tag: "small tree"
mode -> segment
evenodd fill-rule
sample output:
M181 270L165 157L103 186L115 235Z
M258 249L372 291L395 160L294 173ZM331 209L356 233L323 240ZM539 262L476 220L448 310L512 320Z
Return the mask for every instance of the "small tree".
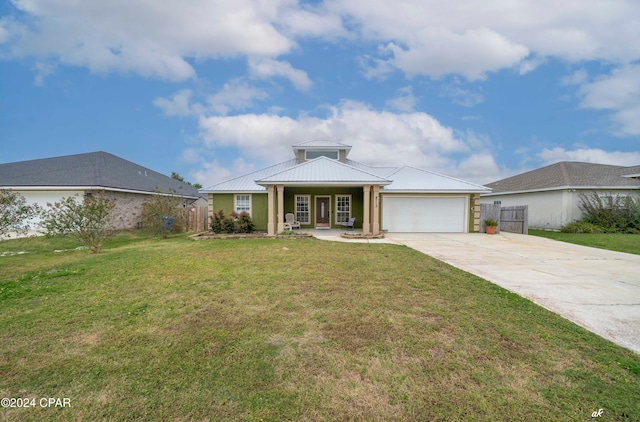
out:
M70 235L76 238L94 253L99 253L105 240L113 235L114 231L110 223L110 215L115 205L110 199L92 195L85 196L82 201L78 201L78 194L73 197L62 198L59 202L46 204L50 208L43 213L41 224L48 236L61 235Z
M185 224L185 214L186 210L183 206L183 199L179 196L162 194L158 192L150 197L143 205L143 223L146 230L161 233L163 238L167 238L168 234L172 232L178 232L184 230Z
M14 232L17 234L26 234L30 229L30 220L40 214L41 208L36 204L27 205L26 200L23 196L16 192L9 190L2 189L0 192L0 241L5 237L10 237L10 233Z

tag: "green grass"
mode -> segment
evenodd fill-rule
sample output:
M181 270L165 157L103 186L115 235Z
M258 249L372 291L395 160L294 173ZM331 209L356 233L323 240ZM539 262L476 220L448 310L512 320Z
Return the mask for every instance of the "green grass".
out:
M606 233L601 234L589 233L566 233L533 229L529 229L528 234L581 245L621 252L640 254L640 235L634 234Z
M314 239L189 240L180 235L166 240L130 235L111 241L99 256L86 251L51 252L55 249L73 249L76 245L64 239L15 240L0 243L0 253L26 251L30 253L0 257L0 397L70 397L72 408L0 409L0 420L301 420L308 421L327 420L586 420L601 407L607 420L640 420L640 361L639 357L495 285L402 246L322 242Z

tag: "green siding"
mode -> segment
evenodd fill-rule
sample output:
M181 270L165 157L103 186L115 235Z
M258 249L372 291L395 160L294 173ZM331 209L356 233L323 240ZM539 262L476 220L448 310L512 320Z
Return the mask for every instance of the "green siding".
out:
M256 231L267 230L268 206L267 194L254 194L251 194L252 217ZM209 194L213 199L213 205L212 212L216 212L221 209L222 209L226 216L235 210L234 203L235 194L229 194Z
M262 194L252 194L252 217L254 224L255 230L260 231L267 230L268 218L268 193Z
M335 223L336 201L336 195L351 195L351 216L356 218L355 226L361 229L363 220L363 188L331 188L285 187L284 208L284 214L291 212L295 214L295 195L310 195L310 220L310 224L302 224L303 228L315 228L315 196L331 196L331 226L335 228L341 227ZM267 230L268 216L268 193L251 194L252 217L256 231ZM222 208L226 216L234 210L234 194L211 194L213 202L212 212L216 212ZM277 202L275 206L277 214Z
M363 189L360 187L347 187L343 188L337 187L324 188L318 187L285 187L285 193L284 210L285 214L290 212L295 214L295 195L310 195L310 207L311 219L310 224L303 224L302 227L311 228L315 228L315 196L331 196L331 227L336 228L341 228L335 223L336 203L336 195L351 195L351 217L356 217L355 228L361 228L363 221Z

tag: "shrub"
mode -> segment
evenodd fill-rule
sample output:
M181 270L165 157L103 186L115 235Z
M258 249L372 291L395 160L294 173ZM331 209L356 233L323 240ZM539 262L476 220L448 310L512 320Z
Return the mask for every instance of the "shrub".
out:
M164 239L170 232L179 232L184 231L186 210L183 206L183 198L174 194L172 195L166 195L162 194L158 191L156 195L152 195L148 200L143 203L143 220L145 229L149 231L161 233Z
M249 233L253 232L254 226L251 216L245 211L242 211L238 216L238 228L240 233Z
M111 212L115 206L113 202L98 195L85 196L82 201L78 201L77 196L64 198L54 204L48 203L49 210L43 212L41 224L48 236L59 235L71 235L80 241L94 253L99 253L104 240L113 235L113 229L109 222Z
M211 218L211 230L215 233L251 233L254 229L254 225L252 219L248 213L244 211L239 214L232 212L229 216L225 216L223 210L218 210Z
M222 209L220 209L212 215L211 220L211 230L215 233L221 233L223 232L222 223L224 221L225 217L224 213Z
M582 221L590 223L600 227L606 232L637 232L640 228L640 201L636 198L631 196L607 194L608 195L600 195L595 192L587 194L581 194L579 208L583 213Z
M498 221L490 219L485 219L484 222L485 225L488 226L498 226Z
M30 229L30 225L29 220L37 216L41 212L41 208L37 204L27 205L26 200L23 196L16 192L9 190L2 189L0 192L0 240L7 236L12 232L19 234L26 234Z
M568 224L562 227L559 231L566 233L602 233L605 231L601 227L584 221L577 221Z

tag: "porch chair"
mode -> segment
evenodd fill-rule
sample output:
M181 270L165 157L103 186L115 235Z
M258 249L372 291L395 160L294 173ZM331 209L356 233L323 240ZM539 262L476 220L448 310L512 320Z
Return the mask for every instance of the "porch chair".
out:
M341 227L348 229L350 228L353 229L356 218L354 217L350 217L347 222L342 222L340 223Z
M295 217L293 213L286 213L285 216L284 230L292 230L296 228L300 229L301 227L300 222L295 221Z

